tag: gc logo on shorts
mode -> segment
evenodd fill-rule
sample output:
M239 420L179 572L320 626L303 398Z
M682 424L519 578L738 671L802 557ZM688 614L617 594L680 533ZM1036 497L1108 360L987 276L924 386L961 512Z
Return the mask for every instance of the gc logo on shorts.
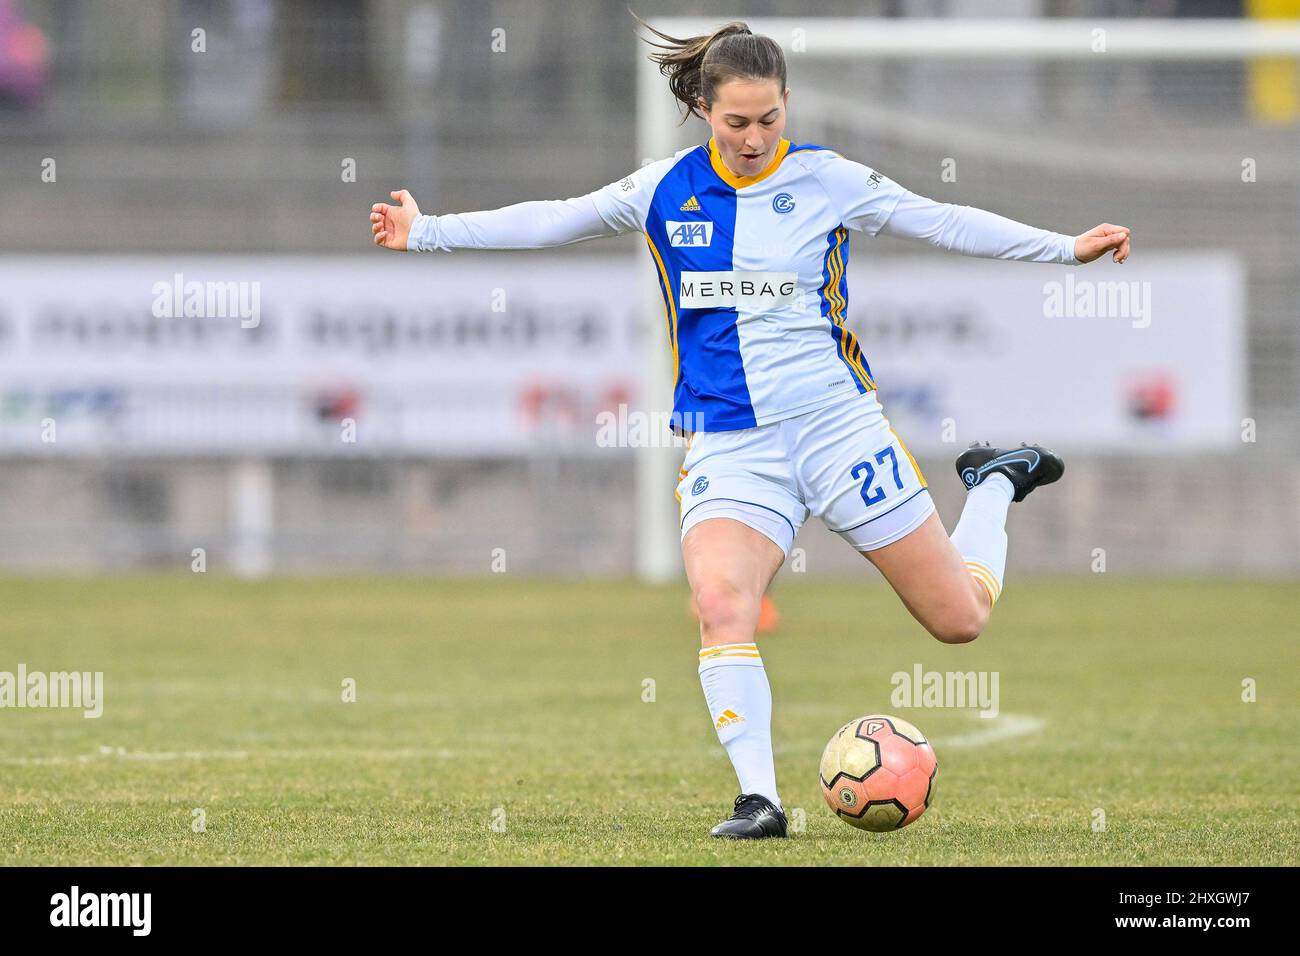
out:
M766 536L788 555L798 529L814 514L858 551L871 551L895 542L915 529L935 511L921 469L891 427L873 391L799 415L752 428L696 433L682 466L685 472L707 469L709 477L683 478L679 484L682 537L705 518L732 517ZM689 482L690 498L684 497Z

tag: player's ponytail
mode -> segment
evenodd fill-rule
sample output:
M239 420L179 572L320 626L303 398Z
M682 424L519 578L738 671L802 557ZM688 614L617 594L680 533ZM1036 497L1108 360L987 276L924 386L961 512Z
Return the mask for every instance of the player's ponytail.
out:
M659 66L661 73L668 77L671 91L685 109L682 122L692 113L702 117L697 108L699 98L711 106L716 87L730 78L777 79L784 92L787 76L785 58L779 45L771 38L753 34L745 23L738 21L728 23L709 35L681 39L662 33L632 13L638 23L662 42L646 39L648 43L659 51L649 55Z

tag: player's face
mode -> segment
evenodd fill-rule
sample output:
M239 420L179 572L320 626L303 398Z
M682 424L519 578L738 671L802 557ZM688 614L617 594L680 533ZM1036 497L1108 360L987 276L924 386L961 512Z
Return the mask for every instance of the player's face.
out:
M715 98L711 107L701 101L700 108L710 125L719 154L728 168L739 177L759 174L772 160L786 124L786 106L790 92L773 79L732 78L719 85L714 92Z

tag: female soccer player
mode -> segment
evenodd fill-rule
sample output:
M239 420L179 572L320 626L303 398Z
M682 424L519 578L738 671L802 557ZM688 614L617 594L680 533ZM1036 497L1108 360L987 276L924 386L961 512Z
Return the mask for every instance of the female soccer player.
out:
M848 293L845 272L851 231L916 239L963 255L1079 265L1111 252L1121 264L1130 254L1129 229L1105 223L1077 237L1044 231L981 210L931 201L820 145L794 145L784 137L789 94L784 57L778 44L735 21L707 36L679 40L656 31L655 58L680 104L710 124L712 139L642 168L594 193L562 201L526 202L491 211L423 216L407 190L391 193L399 205L375 204L370 215L374 243L392 250L510 249L547 247L634 231L646 235L660 285L675 369L674 418L691 436L677 488L685 569L701 622L700 680L715 728L739 779L733 815L710 832L721 838L785 837L787 824L777 793L770 730L771 694L755 639L761 598L811 513L879 568L916 620L941 642L966 643L979 636L1003 587L1008 506L1063 475L1063 461L1046 447L1025 445L1009 450L974 444L957 458L956 468L968 491L961 517L950 538L938 517L921 471L881 410L871 369L845 321Z

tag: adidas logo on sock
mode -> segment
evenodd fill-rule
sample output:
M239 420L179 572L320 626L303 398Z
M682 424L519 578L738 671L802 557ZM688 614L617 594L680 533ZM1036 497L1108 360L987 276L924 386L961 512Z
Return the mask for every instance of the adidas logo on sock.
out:
M700 211L701 208L699 203L693 194L688 200L679 207L679 211L688 212Z
M736 713L730 709L726 709L718 717L715 723L715 728L718 729L737 723L745 721L745 717Z

